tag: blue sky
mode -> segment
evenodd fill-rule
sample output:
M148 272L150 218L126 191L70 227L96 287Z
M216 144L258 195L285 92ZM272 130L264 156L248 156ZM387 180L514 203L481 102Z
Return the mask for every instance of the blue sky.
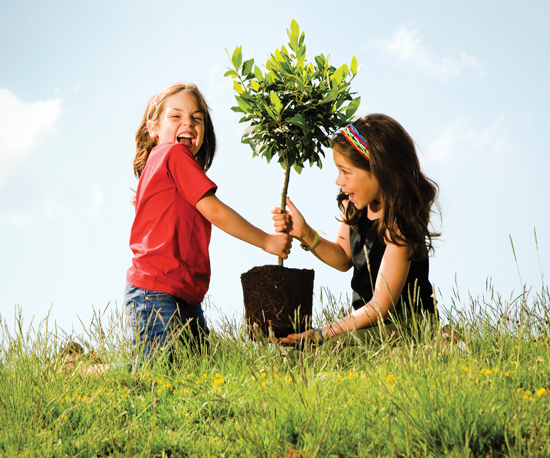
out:
M211 107L220 150L208 175L219 185L218 197L262 229L272 231L270 207L278 203L283 179L282 168L253 157L247 145L239 143L244 127L230 108L235 103L230 79L222 77L229 63L224 49L243 45L243 56L264 64L268 53L287 41L286 31L294 17L305 32L308 58L324 52L336 67L356 56L362 67L351 88L363 99L357 115L379 112L395 117L415 139L424 171L439 184L443 234L431 263L431 275L442 308L448 308L457 287L462 301L484 294L489 279L504 298L514 297L524 284L538 291L550 263L549 109L550 105L550 4L545 1L382 2L374 1L347 2L344 7L325 1L230 2L142 1L1 1L0 54L0 316L10 324L18 304L26 321L43 319L51 308L50 319L67 332L81 330L80 320L89 324L93 308L120 307L126 272L132 256L127 243L133 217L132 190L137 184L132 171L135 132L148 99L158 90L176 81L196 82ZM277 259L214 229L211 246L212 274L209 302L227 316L243 315L240 275L254 266L275 263ZM328 153L322 169L307 169L291 176L290 196L314 228L336 237L336 170ZM339 274L300 249L296 241L287 267L316 269L315 295L325 286L336 295L349 293L350 272ZM219 312L208 310L214 326ZM517 264L509 240L513 239Z

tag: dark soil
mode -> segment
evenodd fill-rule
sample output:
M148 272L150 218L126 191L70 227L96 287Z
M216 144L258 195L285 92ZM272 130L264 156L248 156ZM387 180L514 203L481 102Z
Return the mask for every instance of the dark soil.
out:
M245 317L250 326L257 325L260 331L267 337L271 325L275 337L284 337L291 333L304 331L310 327L312 307L314 271L306 269L292 269L276 265L266 265L268 266L255 267L241 275L245 309Z

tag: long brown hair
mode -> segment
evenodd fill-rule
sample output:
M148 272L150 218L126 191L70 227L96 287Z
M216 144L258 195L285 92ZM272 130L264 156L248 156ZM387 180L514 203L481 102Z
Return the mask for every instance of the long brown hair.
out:
M412 246L411 260L424 259L433 248L432 239L441 234L429 231L430 218L438 190L437 184L428 178L422 173L413 140L398 122L384 114L372 114L356 120L353 125L366 140L370 154L370 162L353 147L341 132L336 133L332 139L333 147L338 147L338 152L353 166L371 173L379 182L381 193L381 215L377 223L378 237L385 242L399 245L406 243ZM344 222L357 230L361 220L367 216L367 208L358 210L345 193L341 191L337 198Z
M210 168L216 151L216 138L211 118L209 112L209 108L205 100L196 85L189 83L177 83L164 89L153 96L148 104L139 127L136 133L136 153L133 164L134 173L137 178L141 176L151 152L158 142L157 138L152 138L147 127L147 122L150 121L157 123L164 108L164 101L169 97L179 92L186 91L193 95L204 117L205 130L203 142L196 156L196 160L205 172Z

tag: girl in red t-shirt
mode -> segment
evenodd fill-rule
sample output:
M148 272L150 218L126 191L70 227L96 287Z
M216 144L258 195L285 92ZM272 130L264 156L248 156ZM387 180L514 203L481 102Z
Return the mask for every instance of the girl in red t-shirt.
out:
M128 271L124 302L125 312L134 331L136 344L140 346L145 358L150 358L154 348L165 347L171 361L173 332L180 326L187 324L184 334L194 337L188 341L195 347L209 334L201 304L208 289L210 277L209 245L212 224L231 235L280 257L287 258L291 245L291 236L282 233L268 234L252 225L215 196L217 186L204 174L212 164L216 148L216 139L207 104L196 86L192 84L177 83L157 93L148 105L136 135L136 155L134 161L134 173L139 179L135 201L135 217L130 236L130 246L134 254L131 266Z

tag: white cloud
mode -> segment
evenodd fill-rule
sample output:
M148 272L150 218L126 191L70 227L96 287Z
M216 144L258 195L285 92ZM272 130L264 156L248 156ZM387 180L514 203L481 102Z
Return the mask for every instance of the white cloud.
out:
M60 99L32 102L28 104L24 104L9 91L5 89L0 89L0 168L15 158L25 156L31 149L37 138L43 133L52 131L55 123L60 113Z
M510 153L513 148L510 138L512 133L507 118L503 115L499 115L490 125L484 128L477 127L468 118L461 118L457 119L447 126L445 130L426 148L427 162L451 162L460 157L467 157L475 154L479 158L483 158L496 161L495 163L502 162Z
M483 66L473 57L464 52L459 52L457 57L437 57L424 45L419 37L419 31L401 27L390 39L375 40L370 43L380 49L389 56L411 64L416 70L436 79L445 80L458 76L463 70L468 68L477 72L480 77L484 76Z

